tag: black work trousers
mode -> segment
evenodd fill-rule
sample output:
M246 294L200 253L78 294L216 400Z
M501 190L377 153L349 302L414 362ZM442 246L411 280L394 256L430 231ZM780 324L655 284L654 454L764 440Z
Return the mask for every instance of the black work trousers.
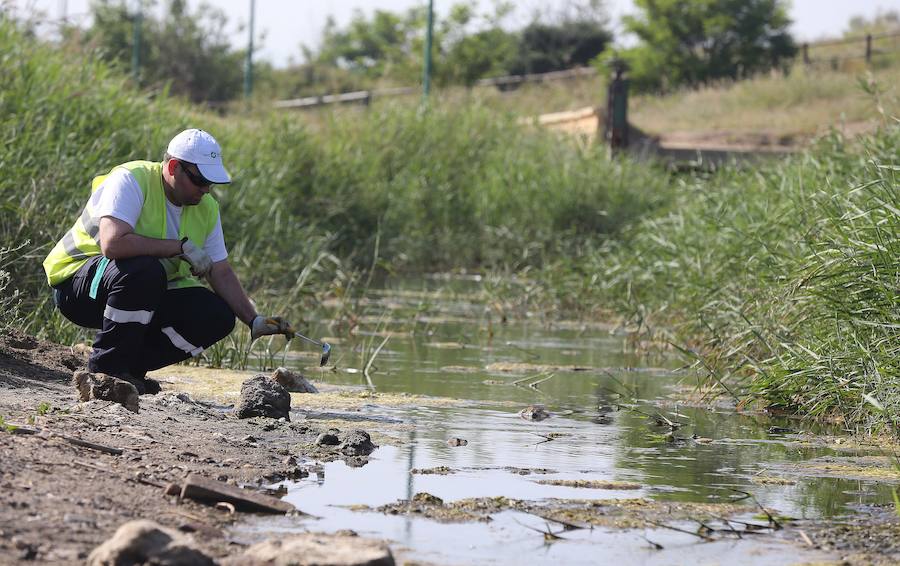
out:
M98 281L93 281L103 256L90 258L71 278L54 287L54 302L67 319L83 327L98 328L88 366L89 371L140 378L150 371L196 356L231 332L235 324L235 316L223 299L203 286L168 290L166 273L158 257L141 256L118 260L109 260ZM93 282L95 298L90 297Z

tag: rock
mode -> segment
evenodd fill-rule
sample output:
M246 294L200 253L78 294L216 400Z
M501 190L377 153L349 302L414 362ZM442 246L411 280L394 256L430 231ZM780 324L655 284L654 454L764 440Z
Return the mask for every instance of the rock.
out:
M75 371L72 378L72 383L79 392L79 400L84 402L96 399L100 400L116 402L135 413L139 412L139 393L136 387L131 383L103 373L92 373L85 371Z
M259 416L275 418L283 418L290 420L289 414L290 408L290 395L281 385L264 375L260 374L244 382L241 387L240 399L237 409L237 416L242 419Z
M158 566L212 566L216 563L194 546L190 538L175 531L163 527L152 521L146 520L135 520L122 525L111 538L96 548L89 556L86 563L89 566L117 566L147 564Z
M458 438L451 438L447 440L447 444L452 447L465 446L469 443L466 439Z
M240 556L225 559L221 561L222 566L392 566L395 562L389 547L383 542L354 536L317 534L301 534L275 539L271 539L251 546Z
M536 404L534 405L530 405L519 412L520 417L527 420L537 421L541 421L551 416L549 412L547 412L543 405Z
M304 393L318 393L317 388L304 376L299 373L283 367L278 367L272 375L272 379L278 383L289 392Z
M315 440L315 444L321 446L332 446L339 445L340 441L337 435L329 432L324 432L319 435Z
M422 505L441 506L445 505L442 499L426 492L419 492L414 495L410 503L414 503Z
M293 505L278 498L251 490L238 487L222 482L192 474L187 477L182 486L180 497L212 504L223 502L229 503L239 510L253 512L283 514L296 510Z
M339 448L342 454L349 456L361 456L368 455L378 447L371 442L370 436L367 432L360 430L354 430L345 436Z

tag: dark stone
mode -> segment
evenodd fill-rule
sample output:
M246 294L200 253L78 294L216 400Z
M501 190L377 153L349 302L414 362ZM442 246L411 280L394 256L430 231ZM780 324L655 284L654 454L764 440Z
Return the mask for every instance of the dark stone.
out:
M237 416L242 419L260 416L274 418L284 418L290 421L290 395L283 387L265 375L260 374L242 383L240 399L237 410Z
M326 432L319 435L315 440L315 444L321 446L335 446L340 444L340 441L337 435L327 432Z
M360 430L353 430L344 437L339 449L342 454L349 456L362 456L370 454L378 447L372 443L370 436L367 432Z

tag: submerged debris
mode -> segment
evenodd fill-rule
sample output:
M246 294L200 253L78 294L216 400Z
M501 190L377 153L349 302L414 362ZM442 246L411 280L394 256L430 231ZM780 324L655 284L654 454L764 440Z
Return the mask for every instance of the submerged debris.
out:
M551 416L544 406L539 404L535 404L524 408L518 413L520 417L526 420L537 421L545 420Z
M425 475L449 475L455 473L455 470L446 466L438 466L431 468L414 468L410 470L410 474Z
M640 489L643 485L633 482L605 480L575 480L553 479L546 479L542 480L537 480L536 483L544 485L548 485L568 487L613 490L635 490Z
M350 507L355 511L376 511L393 515L417 515L441 522L455 523L492 521L492 515L505 511L513 510L538 516L546 520L583 527L594 525L608 528L631 529L645 528L648 524L690 520L696 520L712 522L736 514L751 511L753 507L732 503L712 504L650 500L645 498L596 500L592 499L546 499L538 501L526 501L502 497L469 498L447 503L429 494L419 493L410 500L404 500L374 508L362 505Z

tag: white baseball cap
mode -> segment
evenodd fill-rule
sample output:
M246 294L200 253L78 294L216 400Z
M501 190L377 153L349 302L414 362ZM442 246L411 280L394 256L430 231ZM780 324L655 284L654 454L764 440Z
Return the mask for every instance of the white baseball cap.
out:
M168 145L167 152L170 156L186 162L195 164L204 178L213 183L220 184L231 183L231 177L223 166L220 146L210 134L200 129L187 129L175 136Z

